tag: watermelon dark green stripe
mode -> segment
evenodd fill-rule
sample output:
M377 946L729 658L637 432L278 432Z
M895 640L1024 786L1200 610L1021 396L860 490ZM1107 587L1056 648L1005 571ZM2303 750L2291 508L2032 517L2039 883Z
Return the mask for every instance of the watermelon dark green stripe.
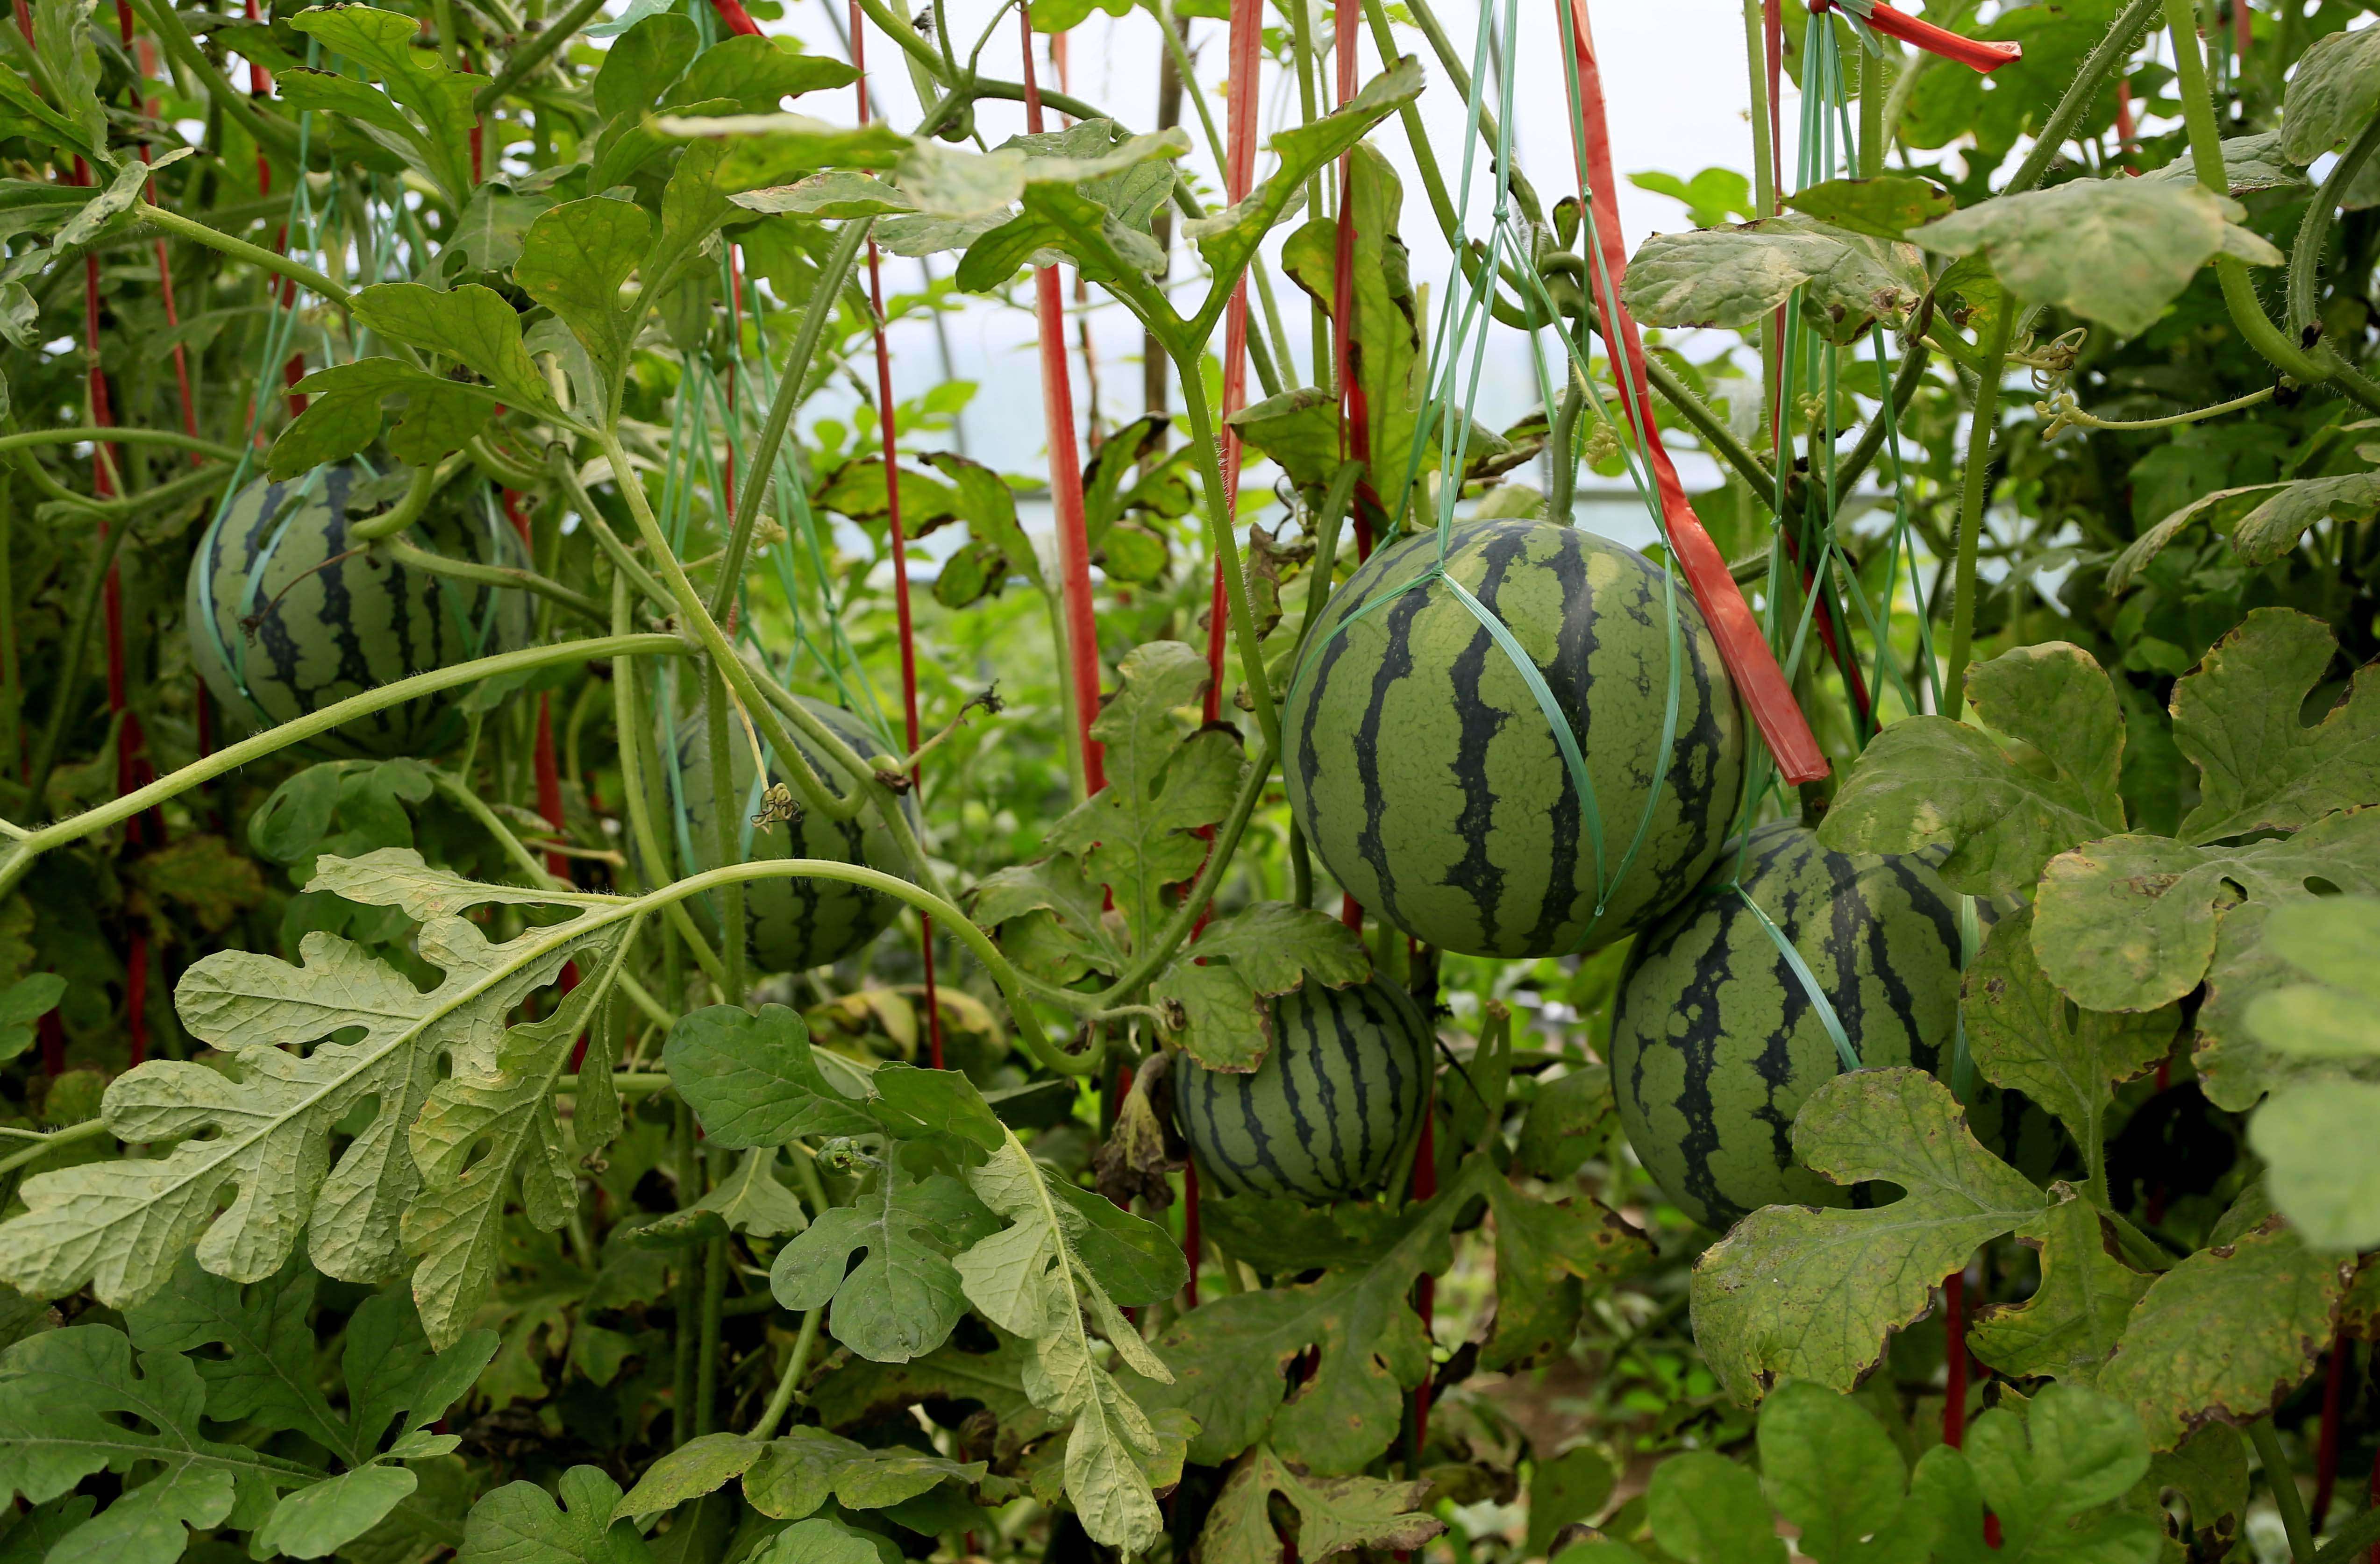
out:
M1334 878L1360 902L1415 939L1452 951L1517 959L1594 948L1616 940L1665 910L1699 880L1717 855L1742 779L1746 729L1708 631L1682 593L1678 731L1668 754L1658 754L1670 685L1669 612L1661 572L1640 553L1572 527L1519 519L1463 523L1451 530L1445 570L1512 631L1549 688L1585 758L1603 843L1599 865L1589 817L1541 709L1509 656L1446 584L1434 581L1358 613L1427 570L1439 552L1436 534L1423 534L1373 556L1334 596L1288 697L1288 794L1301 827ZM1653 798L1652 826L1634 862L1618 871ZM1599 877L1612 877L1602 917L1596 915Z
M257 481L242 491L212 521L193 556L186 588L186 620L192 659L229 721L250 729L271 726L405 677L527 644L531 627L525 596L410 569L368 553L331 562L349 548L346 503L361 472L340 465L286 482ZM358 719L313 742L329 752L385 757L432 754L460 735L462 724L450 698L417 700ZM415 527L419 545L455 557L516 566L527 562L514 530L450 503L435 506Z
M1431 1033L1416 1006L1402 991L1375 979L1335 991L1311 980L1272 1002L1274 1045L1256 1073L1212 1072L1184 1056L1175 1083L1176 1117L1206 1171L1223 1193L1284 1194L1315 1202L1347 1198L1376 1187L1419 1123L1430 1067Z
M1730 846L1702 890L1637 941L1615 1006L1610 1058L1621 1120L1641 1162L1680 1207L1708 1226L1725 1227L1758 1206L1781 1203L1848 1205L1852 1193L1793 1163L1790 1131L1805 1097L1841 1068L1835 1047L1801 981L1728 881L1738 860ZM1799 824L1779 821L1751 833L1740 881L1800 951L1864 1064L1947 1071L1958 1005L1960 942L1956 900L1922 856L1833 854Z
M746 891L748 952L759 971L801 971L854 955L890 925L900 905L890 897L839 880L788 879L750 882ZM892 839L870 811L843 821L808 810L798 823L751 830L749 846L741 855L753 862L800 857L865 865L905 876L907 867ZM711 777L705 718L698 709L679 729L679 757L688 823L698 854L715 853ZM856 716L818 700L801 697L802 704L863 758L882 751L881 743ZM751 799L756 759L740 727L730 745L735 796ZM841 772L805 743L800 750L827 787L841 797L848 791ZM746 819L728 821L731 843L741 843ZM782 765L772 767L772 781L787 780Z

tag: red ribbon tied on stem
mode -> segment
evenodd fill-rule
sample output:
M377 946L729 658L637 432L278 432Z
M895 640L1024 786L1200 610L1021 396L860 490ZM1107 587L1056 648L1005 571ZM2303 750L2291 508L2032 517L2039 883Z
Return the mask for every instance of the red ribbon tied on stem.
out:
M1972 40L1907 14L1880 0L1811 0L1814 12L1839 6L1878 32L1985 74L2022 57L2022 46L2018 42Z

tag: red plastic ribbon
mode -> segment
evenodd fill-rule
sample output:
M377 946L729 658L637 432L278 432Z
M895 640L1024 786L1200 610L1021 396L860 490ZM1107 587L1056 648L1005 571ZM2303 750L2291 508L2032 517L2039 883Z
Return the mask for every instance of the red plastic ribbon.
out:
M1931 54L1986 74L2022 58L2022 46L2018 42L1970 39L1900 11L1882 0L1836 0L1842 7L1877 31ZM1828 0L1814 0L1813 10L1828 9Z
M1626 368L1620 385L1621 401L1654 474L1671 550L1710 627L1719 654L1786 781L1797 784L1824 777L1830 768L1722 555L1700 523L1662 441L1651 401L1641 337L1619 294L1627 264L1617 208L1601 79L1585 0L1569 0L1565 17L1576 62L1578 101L1572 105L1582 127L1583 155L1578 171L1582 196L1591 200L1609 294L1601 300L1606 338L1621 349L1612 357Z

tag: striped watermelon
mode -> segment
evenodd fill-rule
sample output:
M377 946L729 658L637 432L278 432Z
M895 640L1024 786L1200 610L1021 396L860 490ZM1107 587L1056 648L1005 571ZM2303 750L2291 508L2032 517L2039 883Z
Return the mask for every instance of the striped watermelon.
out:
M1175 1115L1205 1173L1224 1193L1286 1194L1318 1202L1355 1197L1378 1184L1418 1126L1431 1072L1432 1029L1403 990L1375 978L1335 991L1311 979L1273 1001L1274 1045L1253 1074L1210 1071L1185 1055L1177 1056Z
M1745 724L1700 612L1680 590L1682 659L1674 743L1659 754L1669 685L1668 623L1661 573L1638 552L1569 526L1504 518L1454 527L1445 570L1502 620L1542 674L1581 746L1602 837L1600 871L1588 818L1549 725L1512 661L1444 581L1431 581L1357 617L1364 607L1424 573L1438 554L1433 532L1374 554L1332 598L1290 689L1284 721L1287 790L1298 823L1339 884L1414 939L1451 951L1512 959L1604 946L1666 910L1697 882L1717 855L1744 768ZM1596 915L1599 873L1619 870L1658 778L1658 798L1645 843Z
M1849 1205L1852 1193L1793 1163L1789 1132L1805 1097L1840 1070L1840 1054L1795 974L1729 881L1738 867L1732 843L1699 893L1639 939L1621 984L1609 1052L1620 1119L1641 1162L1678 1206L1707 1226L1724 1229L1750 1210L1768 1204ZM1779 821L1752 831L1740 880L1797 949L1837 1013L1863 1064L1948 1071L1961 983L1958 902L1922 856L1834 854L1800 824Z
M401 678L527 645L532 625L526 594L437 576L362 553L325 564L350 548L346 505L350 489L366 476L355 466L334 466L285 483L260 479L241 491L205 530L191 562L186 589L186 618L192 659L221 709L238 726L263 730ZM464 727L450 695L415 700L353 721L312 742L328 752L384 758L432 754L460 736ZM516 532L484 505L439 503L415 526L412 536L420 546L458 558L516 566L528 563Z
M891 897L841 881L808 879L779 879L748 882L746 891L748 954L760 971L799 971L842 960L862 949L890 924L901 904ZM730 746L732 773L741 806L734 824L745 862L799 857L858 864L905 876L905 866L892 838L869 810L842 822L808 810L797 824L778 823L763 833L750 819L761 809L750 742L738 722ZM682 794L694 851L703 867L715 861L710 754L705 719L700 708L680 726L678 749ZM818 700L801 697L803 703L862 758L884 753L884 745L856 716ZM838 796L847 793L846 778L806 743L801 748L815 772ZM771 764L771 782L786 781L784 769ZM918 822L913 804L907 810L913 830Z

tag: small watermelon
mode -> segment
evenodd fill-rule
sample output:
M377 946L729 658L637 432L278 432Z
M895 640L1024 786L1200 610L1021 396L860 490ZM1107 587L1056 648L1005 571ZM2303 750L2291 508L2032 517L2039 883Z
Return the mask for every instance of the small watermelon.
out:
M1677 598L1682 655L1673 743L1660 751L1670 683L1668 611L1660 571L1637 552L1567 526L1502 518L1454 527L1444 568L1503 622L1542 675L1581 750L1591 782L1601 848L1550 725L1512 660L1443 579L1390 597L1438 559L1437 535L1427 532L1375 554L1333 596L1291 685L1284 718L1287 791L1298 823L1341 887L1414 939L1453 952L1524 959L1607 945L1659 915L1695 885L1717 855L1743 774L1746 727L1704 620L1682 588ZM1658 784L1650 828L1624 875L1619 872ZM1616 876L1598 919L1598 882Z
M814 879L772 879L746 884L747 950L759 971L800 971L842 960L863 948L890 924L901 904L891 897L846 882ZM751 744L739 722L728 746L740 812L732 824L745 862L798 857L859 864L905 877L906 867L891 836L869 810L844 821L807 810L798 822L773 824L764 832L751 819L761 811ZM694 851L703 867L713 862L711 774L706 721L699 708L679 728L680 784ZM802 703L863 758L883 753L885 746L856 715L815 699L801 697ZM849 792L845 777L805 743L801 751L828 788L841 796ZM783 767L772 763L771 782L787 782ZM913 830L918 823L913 806L907 810Z
M1849 1205L1852 1192L1794 1163L1789 1134L1804 1098L1842 1069L1839 1052L1798 976L1729 881L1739 861L1731 843L1701 891L1638 940L1621 980L1609 1052L1621 1121L1641 1162L1678 1206L1708 1227L1725 1229L1750 1210L1770 1204ZM1958 900L1921 855L1835 854L1795 822L1776 822L1751 832L1740 881L1803 956L1864 1064L1948 1072L1961 985Z
M350 546L346 500L364 472L345 465L319 468L287 483L258 479L220 510L193 554L186 589L186 618L192 659L221 710L236 725L261 731L403 678L526 645L532 630L527 595L430 574L362 552L338 559ZM327 752L382 758L433 754L462 734L455 691L382 709L312 741ZM516 532L482 504L441 500L412 529L418 545L460 559L515 566L527 564Z
M1311 979L1273 1001L1274 1046L1252 1074L1211 1071L1183 1055L1175 1080L1176 1117L1204 1171L1223 1193L1285 1194L1318 1203L1354 1197L1376 1187L1419 1124L1431 1073L1432 1029L1403 990L1376 979L1333 990Z

